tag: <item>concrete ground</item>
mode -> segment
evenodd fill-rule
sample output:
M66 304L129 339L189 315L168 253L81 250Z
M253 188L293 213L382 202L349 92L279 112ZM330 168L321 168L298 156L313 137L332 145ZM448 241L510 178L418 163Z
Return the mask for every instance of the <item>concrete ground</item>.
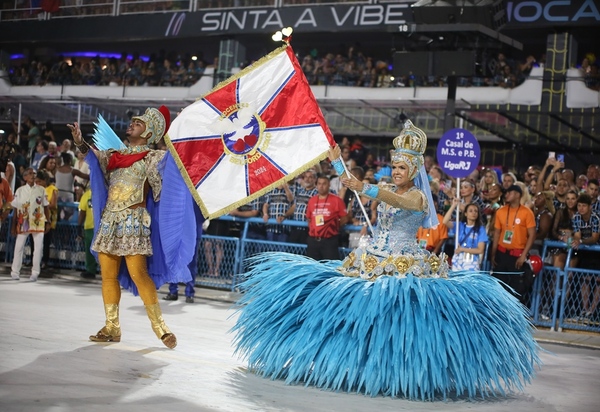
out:
M598 411L600 395L600 336L590 334L537 331L536 338L545 350L541 355L544 364L537 376L524 390L505 397L471 401L460 399L432 402L419 402L323 391L311 387L287 386L282 382L260 378L246 371L244 362L233 353L230 330L236 320L232 306L238 295L232 293L198 288L195 303L186 305L184 298L174 302L161 302L166 322L178 338L179 344L175 350L166 349L152 332L140 298L124 292L121 301L121 322L123 334L121 343L91 343L87 336L98 331L104 320L99 280L83 281L74 273L62 272L49 279L13 281L4 267L0 268L0 411L216 411L483 411L545 411L586 412ZM166 288L161 288L160 298L166 293Z

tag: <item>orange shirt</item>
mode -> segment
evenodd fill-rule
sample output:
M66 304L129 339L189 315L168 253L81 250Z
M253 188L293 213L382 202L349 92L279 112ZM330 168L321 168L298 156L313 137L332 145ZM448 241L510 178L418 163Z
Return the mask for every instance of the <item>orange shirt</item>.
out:
M496 211L494 226L496 230L498 230L500 234L498 245L509 250L516 249L524 249L527 242L527 229L531 228L535 228L535 217L531 209L525 206L520 206L517 208L511 208L510 205L505 205Z
M430 228L426 229L422 227L419 228L417 234L417 241L422 248L424 246L428 250L433 250L439 243L441 241L448 238L448 230L445 224L441 223L443 220L443 216L437 213L438 220L440 223L434 228Z

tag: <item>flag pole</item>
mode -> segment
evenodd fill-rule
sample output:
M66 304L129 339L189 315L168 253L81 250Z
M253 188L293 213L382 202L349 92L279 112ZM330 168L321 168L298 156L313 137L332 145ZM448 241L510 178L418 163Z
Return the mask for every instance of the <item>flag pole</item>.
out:
M359 205L365 217L366 222L370 230L372 235L374 236L375 234L373 227L368 216L363 204L362 204L359 193L355 190L351 189L354 193L357 199ZM345 172L350 179L354 177L350 173L347 168L345 163L342 158L342 164Z

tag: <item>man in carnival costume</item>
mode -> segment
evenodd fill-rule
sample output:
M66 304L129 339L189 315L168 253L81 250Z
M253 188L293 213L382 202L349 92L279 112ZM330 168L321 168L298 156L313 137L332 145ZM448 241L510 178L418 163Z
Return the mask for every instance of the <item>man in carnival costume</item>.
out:
M185 282L191 279L187 266L192 259L196 236L196 226L192 223L192 231L185 230L194 219L191 197L168 152L151 149L149 145L155 143L165 135L170 123L170 112L163 105L160 109L148 108L143 115L133 117L125 135L131 144L127 148L119 141L109 150L92 150L87 156L91 171L96 234L90 249L97 254L101 270L103 299L106 318L105 326L88 338L95 342L120 342L121 330L119 319L119 305L122 286L141 296L153 330L166 347L173 349L177 344L176 337L165 324L158 301L157 287L166 282ZM103 148L111 145L100 141L107 136L111 139L118 138L100 117L95 136L95 144ZM84 153L88 152L88 145L83 139L79 124L67 125L71 130L75 145ZM174 226L168 223L166 215L175 215L173 208L180 208L191 212L181 214L186 224L178 216L169 218L181 221ZM180 248L186 257L178 261L169 252ZM162 186L163 180L169 180L169 185Z
M342 177L342 185L378 201L378 223L372 240L361 240L358 247L343 261L318 261L302 256L273 252L256 255L250 259L251 267L242 286L246 292L240 302L240 315L234 328L237 351L248 358L249 369L263 377L286 379L287 384L303 383L336 391L426 400L454 393L472 398L478 395L506 394L505 389L520 388L533 377L534 366L539 363L536 344L523 306L512 296L504 291L499 282L487 274L470 271L450 273L444 254L436 255L419 247L416 238L417 228L435 226L437 221L423 160L427 140L424 132L407 121L401 134L395 138L392 156L392 183L386 187L366 184L353 177ZM336 145L328 152L339 176L347 176L340 154L340 148Z

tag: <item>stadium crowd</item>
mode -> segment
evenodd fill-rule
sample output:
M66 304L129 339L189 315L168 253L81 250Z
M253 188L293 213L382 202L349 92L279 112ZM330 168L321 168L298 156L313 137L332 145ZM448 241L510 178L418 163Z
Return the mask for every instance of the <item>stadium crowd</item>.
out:
M122 58L66 58L60 55L53 61L45 61L32 59L27 62L13 64L8 71L11 85L105 85L128 86L178 86L189 87L198 81L204 73L206 67L217 67L218 60L214 59L211 64L201 55L194 59L191 53L182 53L162 51L143 59L138 52L128 57L127 53L122 53ZM393 68L389 59L381 56L370 56L362 52L356 47L350 47L342 53L322 53L315 49L299 57L304 74L311 85L351 86L377 88L426 86L427 87L447 87L446 77L408 75L397 77L392 76ZM522 61L508 58L501 52L487 60L485 74L472 77L460 77L458 83L460 87L481 86L493 86L507 88L516 87L524 81L535 65L543 65L544 56L538 59L531 55ZM597 71L595 60L587 59L588 75L591 80L597 77ZM247 61L242 67L252 63Z

